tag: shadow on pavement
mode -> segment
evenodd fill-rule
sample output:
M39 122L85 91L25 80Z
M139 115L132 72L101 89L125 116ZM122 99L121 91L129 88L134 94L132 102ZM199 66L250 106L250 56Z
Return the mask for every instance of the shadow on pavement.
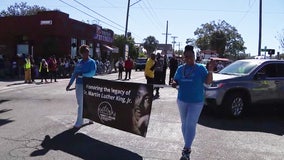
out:
M10 86L19 85L25 84L25 82L18 82L16 83L9 84L6 86Z
M6 102L11 100L5 100L7 99L1 100L0 98L0 104Z
M15 120L4 119L0 119L0 126L5 125L5 124L13 122ZM1 109L0 112L0 114L3 113L11 111L13 109ZM0 100L0 104L4 102L8 101L10 100Z
M31 84L40 85L44 84L48 84L51 82L45 82L47 83L43 82L34 82L30 83L20 82L15 82L17 83L13 83L6 85L7 87L12 86L14 86L26 84Z
M238 118L239 119L230 118L222 114L219 114L211 112L207 110L203 110L198 123L201 125L212 128L223 130L243 131L247 131L260 132L269 133L282 136L284 135L284 108L282 105L276 106L264 106L260 105L262 106L253 106L248 110L244 114L243 116Z
M3 113L13 110L11 109L1 109L0 112L0 114Z
M15 120L4 119L0 119L0 126L13 122Z
M142 160L142 157L137 154L127 150L96 140L92 138L81 133L75 133L80 129L72 128L61 133L52 138L51 139L49 135L46 135L44 140L42 141L41 145L44 149L34 151L29 155L33 157L46 155L45 154L50 150L60 150L62 151L81 158L83 159L90 160L98 159L99 160L114 160L123 158L124 159L138 160Z

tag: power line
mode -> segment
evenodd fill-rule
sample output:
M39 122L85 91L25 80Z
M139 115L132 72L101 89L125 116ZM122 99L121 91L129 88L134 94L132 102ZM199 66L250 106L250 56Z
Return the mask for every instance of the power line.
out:
M97 12L93 10L87 6L83 4L76 0L72 0L74 1L78 4L87 9L91 11L101 17L105 19L118 26L118 27L112 25L93 16L84 11L81 10L66 2L62 0L58 0L65 4L83 13L88 16L93 18L103 23L120 31L124 32L124 26L121 25L113 21ZM142 1L144 5L144 7L140 6L145 13L153 23L153 24L157 24L158 25L157 26L161 28L162 27L156 23L158 22L154 20L153 21L153 16L154 18L158 14L154 14L153 10L151 6L148 1L148 6L150 6L151 7L147 7L145 3ZM143 9L146 8L150 8L149 12L147 12ZM143 39L142 38L134 33L132 33L132 34L141 39ZM133 5L141 1L142 0L139 0L133 4L131 5ZM131 32L131 29L128 30ZM107 2L109 1L104 0ZM149 15L150 13L150 17Z
M140 2L142 0L139 0L130 5L130 7Z
M123 28L125 28L119 24L115 22L100 14L90 8L85 5L81 3L76 0L72 0L84 7L88 9L96 14L109 21L112 22L112 23L117 25Z
M131 15L131 11L130 11L129 15L128 15L132 22L133 20L134 22L141 19L137 18L133 18ZM144 39L142 38L133 32L130 31L132 30L130 25L128 30L131 30L128 32L131 32L133 36L134 34L136 38L137 37L141 39ZM143 11L145 12L144 15L148 16L151 21L152 19L150 18L152 17L148 15L147 12L144 11L144 7L143 7L139 4L138 4L142 10ZM134 3L130 6L132 6L137 3L141 1L138 1ZM156 22L152 21L154 25L154 23ZM144 3L144 1L141 2Z
M68 5L68 6L73 8L91 17L99 21L100 20L87 13L71 5L67 3L62 0L58 0L67 5Z
M152 24L156 24L159 29L163 29L163 25L158 17L159 17L156 13L151 5L148 0L146 0L146 2L145 4L143 0L143 3L145 7L146 10L147 8L148 12L145 12L150 14L150 18L154 23Z
M138 4L140 7L142 11L141 15L142 14L144 14L148 19L149 20L152 22L153 26L154 28L155 26L158 30L162 30L158 28L156 27L158 27L162 28L160 26L159 27L157 23L154 19L153 21L153 14L152 16L148 14L150 13L146 11L145 12L145 8L147 8L145 3L144 2L143 0L142 3L143 6L142 6L139 4ZM131 18L131 22L132 21L142 20L139 18L133 18L131 15L131 11L129 17ZM132 26L128 27L131 28L131 27ZM141 37L140 39L142 39Z
M61 2L69 6L70 7L75 9L83 13L88 16L97 20L109 26L119 30L122 31L124 30L122 29L121 29L112 25L97 18L79 9L73 6L68 3L67 3L62 0L58 0Z
M253 0L255 1L251 4L250 3L252 1L249 1L249 3L250 7L249 8L245 13L238 24L238 25L243 21L250 11L251 9L254 5L256 1L257 0Z
M104 1L113 7L116 7L113 5L114 4L106 0L104 0Z

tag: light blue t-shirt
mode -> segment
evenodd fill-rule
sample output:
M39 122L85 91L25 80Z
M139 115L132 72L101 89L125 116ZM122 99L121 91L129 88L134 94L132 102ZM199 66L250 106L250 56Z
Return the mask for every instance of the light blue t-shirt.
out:
M89 58L89 59L85 61L81 59L78 61L76 65L73 73L69 83L72 84L76 78L76 84L83 84L82 76L83 77L93 77L95 75L97 67L96 68L96 63L93 59ZM79 75L79 77L76 76Z
M190 66L185 64L179 66L175 74L174 79L178 84L179 85L178 92L178 99L185 102L190 103L204 102L204 85L208 72L206 68L203 65L195 63L194 66Z

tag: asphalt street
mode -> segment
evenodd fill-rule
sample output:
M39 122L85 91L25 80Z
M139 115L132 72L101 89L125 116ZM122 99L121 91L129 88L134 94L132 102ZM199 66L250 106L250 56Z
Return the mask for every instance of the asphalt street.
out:
M29 84L25 84L20 81L14 81L0 82L0 160L21 159L36 159L49 160L58 159L75 160L79 159L102 160L178 160L180 156L183 145L183 141L180 128L180 121L176 103L177 90L170 87L161 88L160 93L161 97L153 101L151 114L147 136L145 138L96 123L90 125L87 124L79 130L72 129L76 116L76 100L74 91L66 92L65 89L69 79L59 79L57 83L39 84L41 83ZM231 119L205 112L202 113L197 128L197 134L193 146L192 159L195 160L262 160L282 160L284 156L284 111L275 109L277 111L268 111L258 110L250 112L247 116L240 119ZM124 81L126 83L137 82L142 83L146 82L142 72L138 72L132 71L132 79ZM97 76L97 78L112 80L117 80L117 73Z

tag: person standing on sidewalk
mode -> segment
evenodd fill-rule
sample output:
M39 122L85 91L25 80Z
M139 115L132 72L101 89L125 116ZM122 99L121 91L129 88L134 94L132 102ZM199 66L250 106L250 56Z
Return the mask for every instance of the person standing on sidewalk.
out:
M50 73L50 82L52 83L53 78L55 83L56 81L57 83L57 74L58 66L57 61L55 57L55 55L54 55L50 57L48 61L48 65Z
M179 66L175 74L174 79L172 83L172 87L179 85L178 92L177 102L181 120L181 125L182 133L184 140L184 146L180 160L190 160L191 146L195 136L197 123L204 104L204 84L210 84L213 79L212 71L213 73L213 65L209 64L208 70L202 65L195 62L195 55L193 50L193 46L187 45L183 54L185 64Z
M77 119L74 126L76 128L80 128L83 124L83 77L92 77L95 75L96 71L97 68L96 63L93 59L89 57L89 46L85 45L81 45L83 46L80 46L79 51L82 55L82 59L79 60L75 66L75 67L70 80L66 88L66 91L70 90L70 88L76 78L76 87L75 85L76 91L76 97L78 106L78 110ZM93 123L91 120L90 123Z
M122 78L122 74L124 70L124 62L122 57L120 57L119 61L117 61L116 65L118 69L118 80L121 80Z
M24 64L24 69L25 79L25 83L31 83L32 82L31 77L31 62L30 55L28 55L25 57Z
M32 83L35 83L36 73L36 66L35 61L33 57L34 56L30 56L31 68L31 79Z
M128 57L124 64L125 70L125 79L126 81L128 76L128 79L131 79L131 71L133 67L133 62L130 57L129 55Z
M43 83L43 78L45 81L45 83L49 83L47 81L49 71L48 66L48 64L46 60L44 59L42 59L40 63L39 70L40 75L41 79L41 83Z

